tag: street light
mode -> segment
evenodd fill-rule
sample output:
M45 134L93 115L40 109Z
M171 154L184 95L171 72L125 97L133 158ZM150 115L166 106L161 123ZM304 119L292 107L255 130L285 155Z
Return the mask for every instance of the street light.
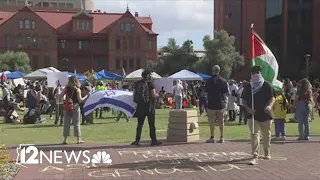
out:
M306 63L306 77L308 80L309 76L309 63L311 55L309 54L307 54L303 57L305 57Z

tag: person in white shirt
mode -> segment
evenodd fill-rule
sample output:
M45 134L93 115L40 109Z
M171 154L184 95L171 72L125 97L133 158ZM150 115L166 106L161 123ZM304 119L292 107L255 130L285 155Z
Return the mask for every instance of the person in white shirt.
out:
M238 100L239 106L240 108L239 123L241 126L242 120L244 120L244 124L247 124L246 111L243 105L242 95L244 88L248 83L247 81L243 81L241 84L241 85L238 91L237 90Z
M58 95L61 94L62 90L62 89L61 85L58 85L56 89L54 91L54 96L56 100L56 105L55 110L56 108L56 113L54 125L57 126L58 124L59 118L60 120L60 125L63 125L63 108L64 100L65 96L61 97Z
M175 100L175 109L182 109L182 105L183 89L184 89L182 83L182 81L181 80L177 80L176 83L177 84L173 86L173 93Z
M9 89L8 88L8 84L4 83L2 85L2 99L4 104L4 108L6 112L9 110L9 102L11 97L10 96L11 94Z
M235 121L236 117L237 113L236 115L236 100L237 96L236 92L238 91L238 86L236 85L234 80L231 80L229 85L229 89L231 93L228 98L228 104L227 109L229 113L229 121Z

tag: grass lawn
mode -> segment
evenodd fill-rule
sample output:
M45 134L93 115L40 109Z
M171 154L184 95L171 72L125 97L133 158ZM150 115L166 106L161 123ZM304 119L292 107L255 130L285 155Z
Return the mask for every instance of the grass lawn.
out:
M47 120L44 124L26 125L0 124L0 144L4 144L8 145L13 144L19 144L23 143L28 144L50 143L54 144L62 142L62 132L63 128L61 126L57 127L53 127L53 120L50 120L46 115ZM125 119L121 119L117 124L115 121L115 117L112 117L111 113L104 113L104 119L95 119L93 125L85 125L81 127L83 139L88 143L102 143L106 144L115 143L128 143L134 140L136 127L137 124L136 119L131 119L130 123L127 123ZM238 121L233 123L227 122L225 129L225 139L248 139L249 135L249 131L247 125L238 125ZM165 138L168 120L169 109L156 111L156 118L157 136L160 138ZM209 137L209 130L206 116L204 116L199 118L200 135L205 138ZM286 123L287 136L297 136L298 129L297 128L297 123ZM311 135L320 135L320 119L318 116L311 124ZM147 119L146 119L144 129L143 127L142 139L149 140L149 133ZM70 137L69 142L71 143L76 141L74 137ZM215 135L219 137L218 127ZM73 132L73 128L71 126L71 132Z

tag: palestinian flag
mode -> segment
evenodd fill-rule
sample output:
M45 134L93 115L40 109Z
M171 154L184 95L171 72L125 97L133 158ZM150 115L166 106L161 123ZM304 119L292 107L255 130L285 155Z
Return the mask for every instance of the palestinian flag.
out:
M282 89L283 83L277 80L279 67L276 59L272 52L256 33L252 30L252 66L258 65L262 67L263 70L262 75L265 80L266 81L270 83L271 83L275 90L279 90Z

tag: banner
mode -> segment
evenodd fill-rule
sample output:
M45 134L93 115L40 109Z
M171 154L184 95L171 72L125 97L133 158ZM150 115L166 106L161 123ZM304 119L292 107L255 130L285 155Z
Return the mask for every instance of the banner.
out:
M158 93L163 89L166 93L171 93L172 95L173 91L173 83L174 79L172 78L156 78L158 79L154 79L154 83L157 94Z
M59 84L62 86L66 86L68 82L68 72L48 72L47 75L48 87L52 87L53 88L57 87L58 83Z
M105 90L101 91L97 91L90 95L88 99L86 101L83 108L84 110L84 114L87 115L94 111L95 109L104 107L108 107L117 111L120 111L124 113L129 117L133 117L134 114L136 110L137 105L133 100L133 92L118 90Z

